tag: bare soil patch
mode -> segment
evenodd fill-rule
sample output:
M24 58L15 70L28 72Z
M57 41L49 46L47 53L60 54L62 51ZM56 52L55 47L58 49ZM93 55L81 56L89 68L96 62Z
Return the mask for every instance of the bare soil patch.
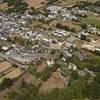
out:
M30 7L34 7L37 8L43 6L43 4L42 3L46 0L26 0L27 4L28 3Z

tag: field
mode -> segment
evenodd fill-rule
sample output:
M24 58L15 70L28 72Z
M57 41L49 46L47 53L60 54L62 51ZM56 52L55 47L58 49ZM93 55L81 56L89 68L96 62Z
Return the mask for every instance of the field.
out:
M92 15L82 20L82 23L84 23L92 25L97 27L100 28L100 17L98 16L94 16Z
M19 77L23 72L21 69L13 67L11 63L6 61L2 62L0 64L0 82L2 82L4 78L10 78L11 79Z
M49 91L55 88L59 88L60 89L65 87L65 85L66 87L68 83L68 79L62 76L61 73L60 73L56 71L57 72L53 72L49 79L45 82L43 84L40 88L39 93L42 93L51 92Z
M27 4L28 2L29 7L33 7L38 8L44 5L43 2L47 1L45 0L26 0ZM7 4L8 3L2 3L4 4L0 4L0 9L4 9L8 7Z
M68 26L71 30L73 28L77 31L75 32L79 32L81 29L80 25L78 24L80 23L76 23L71 21L67 21L67 20L63 22L61 21L59 20L61 19L57 19L50 22L50 24L54 26L56 26L57 23L61 23L63 25Z
M43 4L42 3L46 0L26 0L27 4L28 3L30 7L34 7L37 8L43 6Z
M6 61L5 61L1 63L0 64L0 73L10 68L11 67L11 63L10 63Z
M13 79L19 77L22 73L24 71L19 70L21 69L15 68L14 70L4 76L0 79L0 82L2 82L4 78L8 78Z
M4 4L0 4L0 9L4 9L8 7L7 4L8 3L2 3Z
M83 1L94 2L99 0L60 0L58 1L63 2L61 3L65 5L68 4L69 5L70 4L74 4L78 2Z
M77 24L79 23L75 23L70 21L67 21L62 24L65 25L69 27L71 30L71 28L75 28L76 32L79 32L81 29L80 25Z
M46 2L46 0L25 0L29 5L29 7L33 7L38 8L43 6ZM85 1L94 2L99 0L58 0L58 3L56 4L61 5L67 5L74 4L80 1ZM6 3L2 3L4 4L0 4L0 9L3 9L8 7Z

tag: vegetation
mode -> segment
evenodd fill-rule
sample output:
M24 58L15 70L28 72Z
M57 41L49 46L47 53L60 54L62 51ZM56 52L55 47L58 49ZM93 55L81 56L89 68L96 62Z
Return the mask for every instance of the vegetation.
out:
M87 24L83 23L82 22L81 26L84 30L85 29L87 28Z
M8 78L5 78L1 84L0 85L0 90L2 90L9 87L13 84L13 80Z
M27 10L28 5L25 1L24 3L24 0L6 0L7 4L9 7L7 11L6 12L10 13L10 12L23 13Z
M22 85L17 85L21 88L17 91L11 91L12 89L13 88L9 89L8 98L8 100L55 100L88 100L86 99L93 100L100 100L100 56L93 54L93 56L89 56L88 58L87 54L83 55L82 60L81 58L79 53L80 53L77 48L73 48L73 45L71 49L68 49L68 52L72 54L72 57L68 58L66 56L67 55L67 51L65 56L61 53L64 50L50 50L50 56L54 58L55 64L51 66L43 65L43 69L44 68L41 72L41 68L38 72L38 66L42 65L43 60L45 60L41 57L35 64L32 63L27 70L27 72L35 76L36 81L35 83L31 80L31 79L23 81L22 82L23 78L25 77L20 78L20 80L21 82L17 81ZM40 94L39 90L42 84L43 83L47 81L49 79L53 72L56 72L57 70L60 74L60 70L61 72L62 78L64 81L64 77L68 77L68 81L69 83L65 88L59 89L58 88L51 90L48 94L48 92L45 94ZM46 17L47 21L43 18L35 20L32 20L28 21L27 26L28 27L30 26L31 28L35 27L44 28L46 31L46 27L51 28L50 33L53 28L52 24L50 24L51 20L48 20L47 17L48 14L47 11L44 11L44 13L40 12L39 13L37 8L36 10L34 7L31 7L31 9L28 13L32 15L35 14L44 14ZM7 2L8 6L7 12L10 13L14 12L22 14L28 9L28 4L23 0L6 0L3 2ZM9 37L7 38L7 42L14 44L19 44L24 47L25 47L25 52L33 46L33 44L34 44L38 44L38 40L35 40L34 43L33 42L31 39L18 36L15 36L13 40L11 37ZM86 29L88 24L90 24L95 27L100 28L100 24L99 17L92 16L84 16L84 18L82 18L81 25L81 26L83 30ZM73 27L68 27L72 25L67 24L65 25L63 21L63 24L59 23L56 22L56 28L58 28L73 32L75 34L77 29ZM12 84L13 86L13 80L6 77L0 85L0 91L4 89L9 88ZM77 4L72 7L76 7L76 5L78 5L80 9L89 5L93 3L83 2L78 3L78 1ZM77 70L69 69L68 66L71 63L77 66ZM54 4L54 3L59 0L47 0L47 5ZM81 38L83 40L87 40L86 36L82 35ZM59 42L62 42L67 39L66 38L62 39L64 37L62 37ZM96 2L95 5L97 5L99 8L100 2ZM52 34L49 34L49 36L45 35L49 38L49 37L52 38ZM90 72L83 70L85 68L89 69ZM11 66L17 68L18 66L14 64ZM38 53L42 53L41 48L40 50L39 48ZM69 23L73 23L74 25L75 21L73 20ZM62 2L66 2L69 0L62 0L64 1L59 1ZM8 73L8 71L4 71L4 73ZM32 81L32 84L26 84L31 82ZM77 15L80 17L83 17L79 15ZM80 25L80 23L76 23L79 25ZM45 37L44 35L46 34L43 34L44 38ZM49 44L47 43L46 43L47 46ZM82 74L79 72L83 72ZM29 82L25 82L25 81L29 81ZM89 37L92 37L92 33L91 36ZM38 79L40 82L37 81ZM46 44L44 43L43 41L43 44ZM59 70L56 69L60 68L59 69ZM37 34L39 33L38 31Z
M76 31L76 29L75 28L71 28L71 30L68 26L60 24L61 23L57 23L56 26L56 28L64 29L65 30L70 31L75 33Z
M38 88L34 87L35 86L29 85L25 86L26 92L25 94L27 95L22 94L24 95L21 95L17 93L11 92L8 97L9 99L10 100L19 100L17 99L21 100L19 99L29 100L33 100L34 97L34 100L71 100L75 98L78 100L85 100L83 99L88 98L87 95L88 92L91 92L87 90L88 83L86 81L80 80L76 80L72 82L67 88L59 90L60 89L55 89L53 90L49 93L38 95L37 95L38 93L37 92ZM99 91L98 95L100 93ZM96 83L95 85L97 85Z
M92 15L93 16L90 16L86 18L85 17L82 21L82 24L83 22L85 27L85 24L89 24L100 29L100 18ZM85 28L84 26L83 28Z
M45 81L49 78L52 73L52 72L56 71L56 67L52 66L54 67L50 67L48 66L41 72L36 72L36 67L34 66L30 66L28 70L28 72L34 75L38 78L40 78L44 81Z
M14 64L12 64L12 67L18 68L18 65Z
M59 0L46 0L48 1L47 5L53 4L54 3L58 1Z

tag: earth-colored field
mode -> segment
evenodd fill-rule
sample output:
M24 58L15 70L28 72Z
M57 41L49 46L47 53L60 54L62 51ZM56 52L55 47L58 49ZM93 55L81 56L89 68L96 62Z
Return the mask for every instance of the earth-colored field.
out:
M0 64L0 73L6 70L12 66L12 64L6 61L5 61L1 63Z
M38 66L37 67L37 71L35 72L41 72L45 69L47 65L46 62L44 62Z
M0 4L0 9L4 9L8 7L7 4L8 3L2 3L4 4Z
M80 23L75 23L71 21L64 21L64 22L57 20L53 20L53 22L52 20L50 24L55 26L57 23L61 23L61 24L69 27L70 29L75 28L76 32L79 32L81 30L81 26L77 24L79 24Z
M44 5L42 3L47 0L26 0L26 2L30 5L28 6L37 8L42 6Z
M16 68L14 70L4 76L0 79L0 82L2 82L4 78L8 78L13 79L18 77L24 72L20 69Z
M10 78L11 79L19 77L24 71L21 70L21 69L13 67L11 63L6 61L2 62L0 64L0 82L2 82L4 78Z
M81 30L81 26L76 23L69 21L67 21L62 24L65 25L69 27L71 30L71 28L75 28L76 32L79 32Z

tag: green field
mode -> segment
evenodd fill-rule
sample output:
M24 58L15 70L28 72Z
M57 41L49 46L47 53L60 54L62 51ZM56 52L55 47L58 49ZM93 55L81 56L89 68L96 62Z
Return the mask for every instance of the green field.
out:
M82 19L82 21L80 22L92 25L100 29L100 17L98 16L99 17L93 16L89 16L89 17Z
M94 2L99 1L97 0L59 0L62 4L66 5L66 4L70 5L68 4L74 4L81 1Z

